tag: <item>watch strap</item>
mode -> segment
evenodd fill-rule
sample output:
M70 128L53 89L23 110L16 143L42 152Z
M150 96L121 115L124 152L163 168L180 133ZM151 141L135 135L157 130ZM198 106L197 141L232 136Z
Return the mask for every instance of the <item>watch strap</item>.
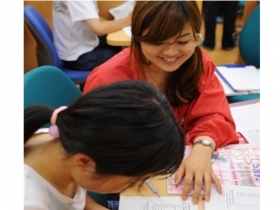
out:
M196 144L200 144L204 146L210 147L212 150L213 153L215 149L214 150L214 146L209 140L205 139L200 139L202 140L199 140L195 142L194 142L192 147L196 145Z

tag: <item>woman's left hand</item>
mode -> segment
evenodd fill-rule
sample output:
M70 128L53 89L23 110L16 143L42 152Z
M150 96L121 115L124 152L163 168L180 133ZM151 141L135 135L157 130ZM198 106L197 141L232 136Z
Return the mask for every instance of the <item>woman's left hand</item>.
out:
M182 193L182 199L185 200L187 199L189 192L194 181L193 204L197 204L199 198L201 189L204 183L204 196L206 201L210 200L211 186L214 181L214 183L218 192L222 193L221 185L212 168L211 159L212 151L210 147L206 147L202 145L198 144L193 147L193 149L189 155L181 164L175 175L175 183L177 187L183 179L184 183Z

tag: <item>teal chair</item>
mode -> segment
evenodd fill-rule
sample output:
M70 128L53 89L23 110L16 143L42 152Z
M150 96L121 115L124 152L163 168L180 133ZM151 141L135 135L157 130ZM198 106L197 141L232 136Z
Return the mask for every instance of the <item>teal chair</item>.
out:
M254 10L247 19L243 26L239 36L239 48L240 54L246 65L252 65L256 67L256 68L260 68L260 5L254 9ZM231 96L227 97L229 103L231 103L248 100L254 99L258 99L260 98L260 94L258 92L257 94L253 94L236 96ZM222 66L233 67L243 66L245 65L240 65L230 64L228 65L224 65Z
M256 67L256 68L260 68L260 5L253 10L253 11L247 19L242 28L239 39L239 46L240 54L247 66L248 65L252 65Z
M34 105L38 105L41 104L50 106L54 108L57 108L64 105L69 105L82 95L80 90L72 80L62 71L58 68L54 66L49 65L45 65L34 69L24 74L24 108ZM87 192L95 201L104 206L105 206L108 200L116 200L118 195L116 194L100 194L91 192ZM50 124L43 126L48 128Z
M44 65L46 66L41 66L30 71L24 74L24 108L33 105L42 104L50 106L54 108L57 108L64 105L68 105L72 103L81 95L81 91L71 79L62 71L58 68L50 65Z

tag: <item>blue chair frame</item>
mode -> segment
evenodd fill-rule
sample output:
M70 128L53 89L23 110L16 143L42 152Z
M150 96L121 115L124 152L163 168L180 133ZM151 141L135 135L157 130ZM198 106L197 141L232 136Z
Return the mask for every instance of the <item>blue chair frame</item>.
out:
M39 66L48 65L52 65L60 69L73 81L77 84L83 84L85 81L91 70L83 70L85 71L68 69L63 63L58 56L56 48L53 42L53 37L52 32L49 26L45 20L39 12L32 6L29 5L24 7L24 21L27 26L35 39L37 45L36 48L37 61Z

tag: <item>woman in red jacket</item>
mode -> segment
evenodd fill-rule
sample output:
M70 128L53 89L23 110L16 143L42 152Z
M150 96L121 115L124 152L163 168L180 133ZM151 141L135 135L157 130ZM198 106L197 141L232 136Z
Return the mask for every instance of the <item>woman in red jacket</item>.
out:
M200 13L196 1L138 1L135 6L132 18L132 45L92 71L85 84L84 91L85 93L98 86L122 80L144 80L152 84L161 92L165 94L173 108L174 113L182 128L186 136L185 140L187 145L193 145L193 149L188 157L184 159L176 174L176 184L179 184L183 179L184 183L182 191L182 199L186 200L190 188L194 180L193 203L197 202L203 182L205 189L205 199L209 201L212 182L214 182L218 192L222 192L220 183L213 171L210 160L213 150L231 143L239 143L235 131L235 125L229 109L228 103L222 87L214 73L215 66L207 54L198 45L201 39L200 31L202 22Z

